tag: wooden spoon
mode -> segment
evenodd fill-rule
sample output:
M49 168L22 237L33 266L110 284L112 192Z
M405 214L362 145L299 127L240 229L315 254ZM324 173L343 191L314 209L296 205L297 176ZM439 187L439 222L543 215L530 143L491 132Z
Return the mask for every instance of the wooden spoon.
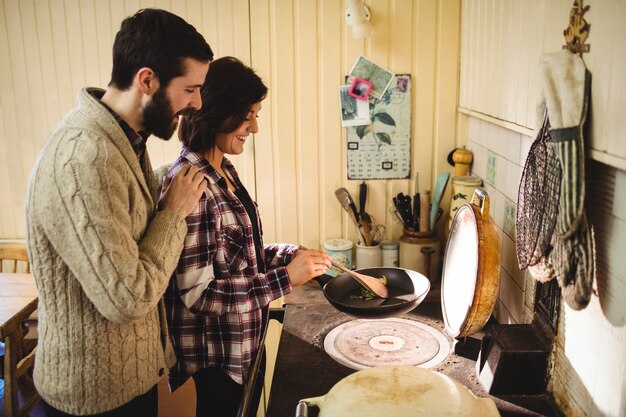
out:
M386 286L386 277L377 278L358 273L350 270L339 264L335 262L331 258L331 264L335 267L348 274L351 276L365 288L371 292L374 295L380 298L387 299L388 297L388 290ZM301 245L298 247L302 250L307 250L307 248Z
M386 286L386 277L376 278L352 271L337 263L331 260L331 264L335 267L348 274L351 276L374 295L384 299L387 299L389 295L388 290Z

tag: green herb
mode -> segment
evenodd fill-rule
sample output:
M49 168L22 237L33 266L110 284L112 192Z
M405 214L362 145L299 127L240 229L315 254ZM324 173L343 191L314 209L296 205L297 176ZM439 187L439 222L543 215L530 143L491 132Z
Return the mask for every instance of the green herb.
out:
M368 290L364 288L360 288L360 294L354 295L352 295L348 298L353 299L361 299L367 301L374 299L374 295Z

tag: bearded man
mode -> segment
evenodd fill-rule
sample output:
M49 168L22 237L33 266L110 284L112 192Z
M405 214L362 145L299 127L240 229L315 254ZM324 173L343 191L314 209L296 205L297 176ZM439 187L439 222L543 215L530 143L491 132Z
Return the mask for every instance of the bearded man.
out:
M172 136L181 115L201 107L200 91L213 56L212 50L196 29L181 18L164 10L145 9L124 20L114 42L112 76L107 89L83 88L78 92L78 106L67 115L45 145L34 166L27 195L27 239L33 272L39 291L39 339L33 378L47 416L95 415L100 416L157 416L157 384L174 360L163 309L162 295L177 264L187 230L185 219L195 207L206 185L204 177L195 167L188 166L164 186L164 195L158 208L159 192L146 149L146 140L151 134L166 140Z

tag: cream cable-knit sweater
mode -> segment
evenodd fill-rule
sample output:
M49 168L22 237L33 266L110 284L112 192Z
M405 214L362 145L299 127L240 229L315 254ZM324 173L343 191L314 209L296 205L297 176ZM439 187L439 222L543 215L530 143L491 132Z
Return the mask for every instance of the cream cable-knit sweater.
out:
M79 106L67 116L46 144L38 158L31 175L27 198L27 237L33 272L39 292L39 339L34 376L36 388L47 403L67 413L80 415L100 413L113 409L146 392L158 382L174 362L161 297L176 266L187 230L185 220L176 214L160 211L156 213L157 187L148 156L142 168L127 138L113 117L92 94L102 95L103 90L83 89L78 94Z

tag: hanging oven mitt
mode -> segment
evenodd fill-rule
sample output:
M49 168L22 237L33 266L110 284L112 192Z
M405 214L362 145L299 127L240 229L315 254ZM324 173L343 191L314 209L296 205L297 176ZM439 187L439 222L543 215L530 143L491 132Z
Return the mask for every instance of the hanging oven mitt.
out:
M584 143L582 130L586 116L590 89L591 77L581 57L565 49L557 53L543 54L541 62L541 97L538 108L538 112L546 108L550 125L550 135L555 152L561 164L562 174L559 208L556 225L556 233L563 237L571 236L575 231L583 216L585 194L584 187Z
M564 301L574 310L581 310L587 306L591 298L593 281L595 277L595 240L592 226L588 222L587 218L584 213L574 236L563 238L555 234L552 241L554 248L551 254L551 259Z

